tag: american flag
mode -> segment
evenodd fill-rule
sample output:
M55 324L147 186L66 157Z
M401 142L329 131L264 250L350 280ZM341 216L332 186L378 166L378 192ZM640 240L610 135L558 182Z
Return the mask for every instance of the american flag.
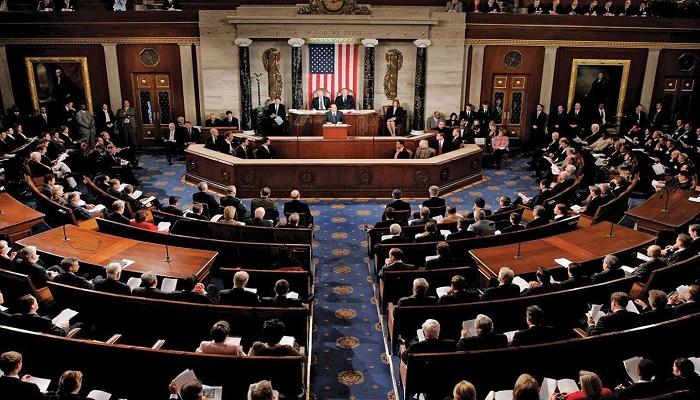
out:
M324 89L330 93L331 102L333 102L338 91L344 88L351 90L357 100L357 73L358 65L357 61L358 45L354 44L312 44L310 47L310 72L308 82L308 91L309 107L314 96L314 92L318 89Z

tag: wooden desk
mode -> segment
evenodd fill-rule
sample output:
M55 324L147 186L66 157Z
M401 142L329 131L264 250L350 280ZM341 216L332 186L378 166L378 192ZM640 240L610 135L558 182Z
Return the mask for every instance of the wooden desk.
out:
M345 140L348 136L347 134L349 127L348 125L340 125L342 126L334 125L324 125L322 129L323 129L323 139L341 139Z
M291 136L323 136L323 125L326 111L289 110L288 116L289 120L290 132ZM375 111L346 111L341 111L344 116L344 122L349 125L347 135L350 136L375 136L378 131L378 113Z
M88 231L72 225L65 225L66 231L69 241L63 242L63 230L59 227L21 240L17 243L23 246L31 245L36 246L39 251L59 257L75 257L81 262L105 267L111 261L127 259L136 261L124 269L137 274L149 271L161 276L183 279L193 274L201 281L208 275L211 264L218 253L213 251L200 250L169 246L169 253L172 260L170 266L165 260L165 246L133 240L93 231Z
M654 241L654 236L616 224L613 231L614 239L607 236L610 230L610 223L599 223L586 228L576 230L559 235L521 243L520 259L513 258L517 253L518 244L513 244L481 249L471 250L470 254L477 264L482 275L489 278L497 277L499 269L505 266L510 268L518 275L534 273L539 266L550 268L559 266L554 260L558 258L565 258L573 262L579 262L591 261L608 255L629 251Z
M662 211L666 203L665 192L663 200L657 193L638 206L626 212L626 215L632 219L637 225L638 230L650 233L655 235L662 230L671 230L676 232L680 231L700 215L700 203L689 201L687 197L696 197L700 194L691 190L672 189L668 198L668 211Z
M30 236L32 227L37 224L43 221L45 215L23 204L6 193L0 193L0 236L6 235L13 242L26 237Z

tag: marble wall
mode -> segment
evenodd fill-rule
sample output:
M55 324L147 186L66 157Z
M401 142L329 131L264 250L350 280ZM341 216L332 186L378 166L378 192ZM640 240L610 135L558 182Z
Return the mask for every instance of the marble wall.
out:
M258 107L258 92L255 74L261 74L260 81L260 92L261 104L264 106L265 101L270 97L268 91L268 74L264 68L263 59L263 53L270 48L275 48L280 51L280 72L282 75L283 84L282 93L282 103L291 107L292 102L291 99L292 94L291 81L291 47L286 40L266 40L254 39L250 47L250 61L252 104L254 108Z
M209 113L214 112L221 114L230 109L236 116L240 116L239 57L239 49L235 46L234 41L237 36L235 26L227 23L225 19L226 13L219 10L199 11L200 43L200 49L201 59L198 65L201 70L203 99L202 100L204 112L203 119L208 119Z

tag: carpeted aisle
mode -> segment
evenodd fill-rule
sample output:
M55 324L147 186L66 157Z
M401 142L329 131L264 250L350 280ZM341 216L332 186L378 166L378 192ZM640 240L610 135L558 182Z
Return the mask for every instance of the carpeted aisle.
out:
M326 200L304 199L309 202L315 218L316 227L314 250L317 282L315 286L317 303L314 310L314 320L311 391L315 399L394 399L395 395L379 317L373 294L373 284L368 268L366 234L361 228L366 224L372 224L379 220L386 200L348 199ZM488 169L484 171L485 181L446 196L447 204L457 206L458 210L471 210L475 198L483 196L492 209L498 207L497 199L502 193L512 197L519 191L531 194L538 188L525 169L525 160L515 158L508 167L499 171ZM197 189L180 181L184 171L184 163L180 161L169 167L162 156L143 155L141 158L144 168L138 175L143 182L142 189L146 195L156 195L163 201L166 195L176 195L182 198L181 207L190 207L191 194ZM272 193L278 198L277 205L281 208L287 193ZM423 199L410 201L415 211Z

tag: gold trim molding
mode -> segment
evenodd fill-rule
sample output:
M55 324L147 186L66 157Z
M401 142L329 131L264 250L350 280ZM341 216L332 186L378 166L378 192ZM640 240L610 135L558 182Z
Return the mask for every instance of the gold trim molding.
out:
M519 39L465 39L465 45L471 45L514 46L531 46L554 47L572 47L605 48L633 48L656 49L679 49L696 50L700 49L700 43L664 42L635 42L613 41L586 41L564 40L541 40Z
M567 109L572 110L574 103L573 104L577 79L578 69L581 66L597 66L602 65L615 66L619 66L623 68L623 71L618 96L618 103L616 107L616 116L621 117L628 83L631 60L592 59L573 59L572 62L569 89L567 104Z
M25 57L25 67L27 72L31 99L36 113L39 113L40 105L37 93L37 85L34 72L34 65L40 63L79 63L81 66L81 70L83 81L83 89L85 96L86 105L89 112L93 113L93 106L89 71L87 57Z
M72 37L70 38L6 38L0 39L0 45L30 45L59 44L200 44L200 37Z

